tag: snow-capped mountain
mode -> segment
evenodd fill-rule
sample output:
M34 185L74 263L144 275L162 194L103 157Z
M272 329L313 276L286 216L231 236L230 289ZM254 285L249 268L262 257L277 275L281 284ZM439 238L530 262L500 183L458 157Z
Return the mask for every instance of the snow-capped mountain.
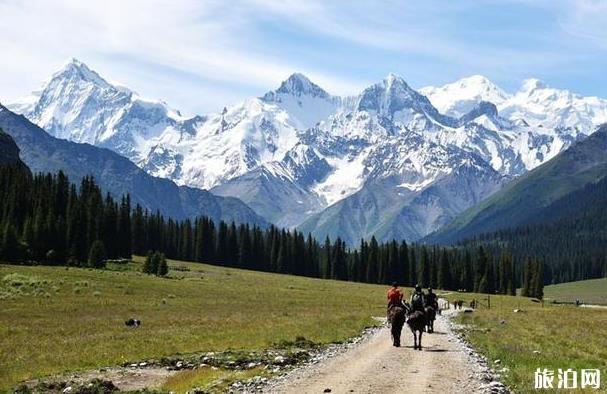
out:
M474 75L440 87L427 87L420 89L420 93L428 97L432 103L441 113L458 118L463 116L471 111L482 101L490 102L497 106L501 104L509 98L508 94L503 91L484 76Z
M73 58L46 82L41 90L13 105L9 105L10 109L25 116L31 121L58 138L110 148L137 163L142 160L141 153L150 150L148 140L157 136L168 129L181 133L190 131L188 125L177 111L172 110L163 102L142 99L134 92L126 88L110 84L85 64Z
M528 79L524 81L519 91L513 94L507 94L487 79L481 76L473 76L439 87L427 87L420 89L421 93L427 96L435 107L443 113L458 117L462 116L482 101L494 103L501 117L510 121L515 125L528 126L553 130L560 129L570 129L569 134L576 135L580 133L589 134L600 124L607 122L607 100L596 97L585 97L571 92L567 90L555 89L536 79Z
M374 234L384 239L394 236L417 239L439 228L460 212L496 191L508 180L541 164L591 132L592 126L607 120L606 100L585 97L547 87L538 82L526 82L520 92L511 96L482 76L474 76L437 88L412 89L402 78L392 74L353 97L334 97L300 73L293 74L276 89L233 106L228 106L218 113L186 118L163 103L143 100L127 89L112 85L79 61L72 61L52 78L35 97L13 107L56 136L110 148L128 157L150 174L171 179L179 184L208 189L219 195L238 197L267 219L278 225L289 227L300 226L320 237L342 235L349 243Z

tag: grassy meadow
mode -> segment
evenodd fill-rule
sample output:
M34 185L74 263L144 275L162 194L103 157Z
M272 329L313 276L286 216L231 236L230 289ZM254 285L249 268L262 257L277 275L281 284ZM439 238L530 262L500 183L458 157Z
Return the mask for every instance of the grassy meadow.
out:
M534 373L537 368L546 368L555 370L571 368L576 370L597 368L602 370L602 392L607 392L607 314L607 310L583 308L567 305L555 305L547 302L542 305L522 297L500 296L491 296L491 309L487 309L487 295L475 294L449 293L445 297L451 300L461 299L467 302L476 297L483 304L472 313L460 314L457 320L464 325L464 331L467 338L475 348L488 357L492 366L497 370L507 368L502 377L503 382L511 387L518 393L534 392ZM497 358L501 361L499 365L493 363ZM519 309L523 311L515 313L513 309ZM586 392L598 392L587 388Z
M384 316L385 287L254 272L199 264L170 261L170 278L160 278L140 273L141 259L137 259L138 263L112 266L102 270L57 267L0 265L0 391L5 390L24 380L69 371L91 369L151 358L199 351L246 350L261 350L281 341L292 341L299 336L318 343L340 341L358 334L364 327L374 324L373 316ZM127 329L123 322L130 317L141 319L143 325L137 329ZM179 382L168 382L168 387L179 386Z
M563 283L555 285L546 286L544 289L545 297L546 299L564 302L573 302L577 299L584 303L592 304L607 305L607 278L601 278L582 281Z

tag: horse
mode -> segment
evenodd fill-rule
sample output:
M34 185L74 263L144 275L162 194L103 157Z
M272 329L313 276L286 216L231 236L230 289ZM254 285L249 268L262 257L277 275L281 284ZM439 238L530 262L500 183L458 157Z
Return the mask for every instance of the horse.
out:
M405 306L394 305L390 305L388 308L387 318L391 325L391 334L393 342L393 346L398 347L402 346L400 342L402 329L404 325L406 318L406 310Z
M433 306L427 306L425 309L426 320L427 330L428 333L433 333L434 331L434 322L436 318L436 312Z
M413 335L414 339L414 349L422 350L422 337L426 323L426 317L424 312L417 310L413 310L407 306L406 312L407 316L406 322L410 329Z

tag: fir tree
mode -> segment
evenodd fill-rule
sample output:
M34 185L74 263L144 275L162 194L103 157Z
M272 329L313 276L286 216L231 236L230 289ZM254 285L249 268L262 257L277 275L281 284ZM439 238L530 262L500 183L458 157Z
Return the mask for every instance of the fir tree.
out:
M157 253L157 258L156 258L158 266L157 271L157 275L162 277L167 275L169 270L165 255L162 253Z
M105 263L105 255L106 257L105 246L101 240L97 240L92 243L89 253L88 260L88 266L92 268L100 268L104 267Z

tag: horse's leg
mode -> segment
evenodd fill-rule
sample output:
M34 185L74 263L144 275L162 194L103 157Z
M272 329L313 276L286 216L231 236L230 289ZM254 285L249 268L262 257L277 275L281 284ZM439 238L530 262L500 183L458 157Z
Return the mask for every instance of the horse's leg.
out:
M420 331L419 334L419 343L418 350L422 351L422 341L423 331Z
M400 341L401 339L402 329L402 325L399 324L399 326L397 329L397 331L395 337L395 345L396 347L400 347L401 345Z
M392 335L392 346L396 346L396 327L393 323L390 332Z

